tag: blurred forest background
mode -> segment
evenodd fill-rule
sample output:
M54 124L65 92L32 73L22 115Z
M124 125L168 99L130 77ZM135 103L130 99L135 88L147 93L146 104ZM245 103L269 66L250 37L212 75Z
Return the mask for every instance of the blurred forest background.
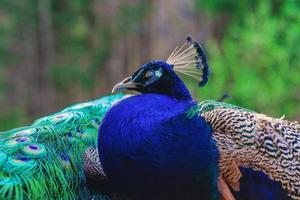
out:
M166 59L173 49L184 42L186 36L190 34L204 45L208 53L212 74L208 84L203 88L198 89L195 81L185 78L196 99L217 99L227 92L232 97L229 102L277 117L285 115L290 119L300 119L300 0L244 0L240 1L224 0L207 1L203 0L105 0L0 0L0 131L30 123L35 119L57 111L73 103L93 99L110 93L112 86L134 71L138 66L152 59Z

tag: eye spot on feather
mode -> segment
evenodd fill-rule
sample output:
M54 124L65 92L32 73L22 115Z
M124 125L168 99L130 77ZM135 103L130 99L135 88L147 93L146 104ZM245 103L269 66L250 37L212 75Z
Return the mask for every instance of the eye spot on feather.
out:
M20 138L17 138L16 141L19 142L26 142L28 139L24 137Z
M76 115L76 114L80 115L82 113L80 112L68 112L64 113L60 113L53 115L49 117L45 117L38 120L33 124L36 125L42 125L50 123L56 123L61 122L61 121L70 119L77 116Z
M90 102L86 103L82 103L75 105L69 108L72 109L80 109L89 107L95 104L91 103L93 102Z
M24 136L31 135L37 132L36 131L35 129L28 129L26 130L25 130L15 133L14 136Z
M35 150L40 149L35 145L29 145L29 148L33 150Z
M4 167L3 166L3 171L4 171L9 174L13 174L11 173L17 174L19 173L23 175L29 175L33 172L35 171L31 170L36 167L37 163L36 161L23 155L19 154L16 155L8 158L8 159Z
M10 147L18 146L18 145L27 143L31 141L32 139L29 137L23 136L25 137L20 137L12 139L6 141L5 144L6 145Z
M54 123L59 122L63 120L66 120L72 118L76 116L76 113L74 112L67 112L69 113L64 113L58 114L54 116L51 118L49 118L49 121Z
M24 146L22 149L22 153L28 157L33 158L38 158L44 156L46 152L45 146L41 144L31 144Z
M63 118L67 115L62 114L57 116L54 118L59 119Z
M29 158L25 157L21 157L18 159L13 159L18 162L20 161L23 162L26 162L30 160Z

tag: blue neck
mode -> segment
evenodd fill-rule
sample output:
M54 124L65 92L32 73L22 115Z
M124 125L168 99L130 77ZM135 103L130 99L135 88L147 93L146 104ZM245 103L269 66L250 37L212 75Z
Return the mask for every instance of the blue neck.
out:
M190 93L186 87L183 82L178 76L174 76L172 81L171 84L172 85L165 86L167 87L162 86L162 93L174 98L181 101L191 101L192 99L192 97Z

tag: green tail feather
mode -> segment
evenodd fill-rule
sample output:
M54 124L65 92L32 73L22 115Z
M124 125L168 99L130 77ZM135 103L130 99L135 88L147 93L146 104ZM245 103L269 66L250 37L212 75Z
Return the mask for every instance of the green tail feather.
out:
M52 115L36 120L31 126L23 127L4 132L0 132L0 199L15 199L19 200L28 199L88 199L87 195L89 195L86 188L81 188L85 180L83 172L82 154L88 146L96 146L98 128L105 113L111 106L115 102L125 96L121 94L118 94L83 103L76 104Z
M186 112L187 117L192 118L193 116L201 114L212 110L220 108L231 109L241 110L254 113L254 111L249 110L245 108L240 107L235 105L226 103L213 100L207 100L203 101L200 101L198 105L194 106Z

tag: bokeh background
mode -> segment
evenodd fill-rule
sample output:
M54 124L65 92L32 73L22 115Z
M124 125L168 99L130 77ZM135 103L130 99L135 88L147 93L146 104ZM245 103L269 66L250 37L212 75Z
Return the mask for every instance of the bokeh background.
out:
M93 99L110 93L112 86L130 74L140 65L152 59L166 59L173 49L185 41L185 37L189 34L204 45L208 53L212 74L208 84L199 90L195 81L185 78L195 98L199 100L218 99L226 92L233 97L225 101L277 117L285 115L290 119L300 120L300 0L244 0L240 1L220 0L116 0L0 0L0 131L31 123L34 119L57 111L73 103Z

